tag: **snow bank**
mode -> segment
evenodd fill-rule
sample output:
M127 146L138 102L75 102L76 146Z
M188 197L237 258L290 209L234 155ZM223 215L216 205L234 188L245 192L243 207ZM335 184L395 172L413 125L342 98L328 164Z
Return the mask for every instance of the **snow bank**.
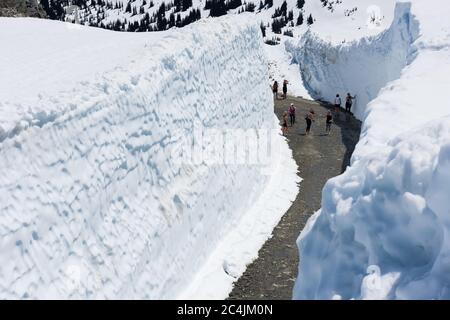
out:
M450 272L449 210L450 179L450 110L448 105L450 90L448 75L450 71L450 24L442 15L443 8L448 8L447 1L435 1L431 6L423 0L412 3L399 3L396 8L394 21L390 28L378 36L345 45L330 46L311 34L306 35L300 44L307 46L296 53L302 67L303 75L313 97L330 100L334 94L349 91L358 95L356 113L363 121L361 138L352 157L352 164L343 175L332 179L325 185L322 196L322 207L310 220L298 239L300 254L299 274L294 291L294 299L450 299Z
M327 63L335 54L330 51L330 56L322 57L315 55L319 40L322 46L344 43L369 35L376 35L387 28L392 21L394 12L395 0L378 0L375 5L372 0L357 0L329 1L326 8L320 0L306 1L302 13L305 21L302 25L288 28L296 39L308 33L308 36L303 38L306 42L292 48L291 42L295 41L292 37L273 33L270 26L274 12L281 6L282 0L278 5L276 0L271 8L256 12L257 17L266 25L266 39L279 39L279 45L266 45L265 49L269 60L269 70L271 81L277 80L280 84L285 79L289 80L288 94L295 96L301 96L307 99L312 99L305 86L302 76L298 71L298 60L303 61L302 69L304 76L311 72L310 64L319 63ZM286 0L288 10L293 10L295 23L299 14L296 0ZM310 13L314 19L314 24L308 26L306 21ZM306 59L309 51L311 51L311 62ZM383 52L379 52L379 56L384 59ZM320 34L320 39L314 36L314 34ZM394 45L397 38L391 40ZM316 47L310 47L311 42ZM383 84L383 79L378 80ZM299 59L300 54L304 56ZM368 74L364 72L361 76ZM315 95L320 97L320 93Z
M377 36L335 46L329 42L322 40L319 35L310 31L303 36L297 46L292 46L292 42L286 42L287 50L294 53L294 58L299 64L304 83L313 98L318 100L333 101L337 93L344 99L346 92L357 93L357 100L352 110L359 119L364 119L365 108L369 101L373 100L388 82L399 78L401 72L406 65L411 54L411 45L418 36L418 24L408 12L405 5L398 5L396 9L395 19L391 27Z
M125 34L55 22L30 19L0 19L0 36L4 41L0 63L0 125L2 129L0 156L0 298L176 298L197 282L203 290L214 287L216 297L225 297L234 281L253 258L297 193L297 168L285 141L278 135L259 26L245 22L244 16L197 23L184 29L161 33ZM206 291L191 290L190 298L196 298ZM233 247L238 241L248 243L243 248ZM205 283L205 275L215 275Z

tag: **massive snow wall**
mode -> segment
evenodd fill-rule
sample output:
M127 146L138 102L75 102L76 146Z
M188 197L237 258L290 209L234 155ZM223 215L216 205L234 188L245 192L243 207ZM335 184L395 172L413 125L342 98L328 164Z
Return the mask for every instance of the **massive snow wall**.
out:
M22 73L22 81L4 83L0 108L2 132L0 154L0 298L177 298L196 280L204 291L190 289L188 297L225 297L233 281L257 253L257 249L271 233L271 229L289 206L297 191L296 165L284 140L278 135L259 26L235 17L197 23L182 30L153 34L123 34L53 22L28 19L0 20L1 36L7 38L6 56L1 65L4 76L14 80ZM240 145L255 144L255 137L276 148L277 157L247 162L246 148L240 160L233 151L225 163L221 153L211 151L225 148L225 144L236 140L224 138L225 133L237 136ZM204 283L204 273L216 275ZM30 78L34 80L34 86L25 87ZM237 247L238 240L247 243ZM207 287L216 295L208 295ZM235 241L224 243L223 238Z
M377 96L379 92L388 82L399 78L403 68L409 63L408 59L412 58L411 45L417 37L419 32L417 23L405 9L405 5L398 5L396 9L395 18L391 27L379 35L336 46L324 41L310 30L305 34L297 45L293 46L291 41L286 43L287 49L293 53L295 62L299 64L304 83L310 94L315 99L333 102L336 94L340 94L344 102L345 95L349 92L353 95L357 94L357 98L352 110L359 119L365 118L366 105Z
M449 260L450 253L449 228L450 188L449 177L450 149L449 84L450 58L449 49L450 30L448 22L438 18L441 14L440 10L449 5L444 1L438 1L431 6L426 2L401 3L397 4L394 20L390 28L378 36L334 47L325 43L311 34L307 34L298 47L293 46L302 69L304 80L313 96L332 101L335 94L349 91L358 95L356 114L363 122L362 134L352 158L351 165L344 174L328 181L322 192L322 207L310 220L298 239L300 255L299 274L294 291L295 299L441 299L450 297Z

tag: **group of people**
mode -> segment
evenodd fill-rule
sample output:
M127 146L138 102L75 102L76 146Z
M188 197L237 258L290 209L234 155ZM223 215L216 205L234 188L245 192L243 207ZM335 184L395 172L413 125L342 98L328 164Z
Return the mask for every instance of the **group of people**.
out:
M276 82L275 80L272 86L271 86L273 94L275 99L279 99L278 93L279 87L277 80ZM283 82L282 91L282 99L286 99L287 97L287 86L289 82L285 79Z
M287 111L283 112L282 129L282 133L284 137L289 131L288 120L291 128L295 124L296 118L296 108L292 102ZM311 132L312 123L316 121L316 113L312 107L305 116L306 126L306 130L305 135L309 135ZM324 117L325 119L325 132L328 136L330 134L333 121L333 116L331 112L332 111L328 111Z
M282 133L285 137L289 130L289 126L291 127L295 124L296 120L296 108L292 102L287 111L283 112L282 127ZM305 116L306 126L306 135L310 135L312 125L316 120L316 115L315 111L311 108ZM323 117L325 120L325 132L328 136L330 134L332 125L334 120L332 112L328 111ZM345 100L345 111L352 115L351 110L353 104L353 100L357 97L348 93ZM336 96L334 105L336 114L340 112L342 102L338 93ZM286 93L283 86L284 100L286 97ZM275 98L278 98L276 94L278 92L274 90L274 94ZM273 87L277 86L276 80Z
M345 101L345 111L349 113L349 114L353 114L351 112L351 108L353 104L353 100L356 98L356 94L355 96L351 96L350 92L349 94L348 92ZM335 103L335 110L338 114L341 108L342 101L340 95L338 94L336 94Z
M287 111L283 112L282 127L282 133L285 137L289 130L289 127L293 127L296 121L296 108L292 102ZM306 126L306 135L310 135L312 125L316 120L316 115L315 111L311 108L305 116ZM323 118L325 118L325 133L329 136L333 122L333 114L329 110ZM356 99L356 95L352 96L349 92L345 99L345 110L347 113L352 114L351 109L353 104L353 100ZM336 115L338 115L341 109L342 101L340 95L336 93L336 97L334 102L335 110ZM274 99L279 100L278 89L279 91L279 85L277 81L275 81L271 87L274 97ZM282 89L282 99L287 99L287 86L289 82L284 79Z

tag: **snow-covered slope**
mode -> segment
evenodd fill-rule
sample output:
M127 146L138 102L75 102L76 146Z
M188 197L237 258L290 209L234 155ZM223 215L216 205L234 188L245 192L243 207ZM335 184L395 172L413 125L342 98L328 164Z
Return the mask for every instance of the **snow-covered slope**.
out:
M0 298L176 298L189 289L191 298L205 296L213 286L215 297L225 297L233 281L253 258L297 193L296 165L284 140L278 135L259 26L242 17L200 22L184 29L158 33L126 34L58 22L32 19L0 19L0 38L4 40L0 60L0 125L2 129L0 153ZM195 289L194 281L204 285ZM265 152L269 143L272 153ZM215 281L207 279L213 273ZM247 246L235 246L240 242Z
M439 299L450 299L450 267L449 212L450 179L450 80L450 24L443 13L449 6L448 1L438 0L433 2L421 1L398 3L392 26L381 35L337 46L326 43L313 34L306 34L298 47L292 46L311 94L329 100L337 93L353 92L358 96L356 113L363 121L361 139L354 152L351 165L344 174L329 181L323 189L322 208L310 220L298 240L301 259L293 298L321 299L340 298Z
M214 19L211 15L211 4L225 9L220 14L236 15L246 11L247 17L261 25L264 35L264 41L270 43L279 45L266 45L266 52L269 62L271 81L276 80L280 82L286 79L291 83L288 90L290 95L310 97L303 86L302 81L297 71L298 65L292 62L291 55L285 51L285 41L298 38L311 29L320 34L323 39L335 43L341 43L369 35L375 35L388 27L392 20L395 0L364 1L358 0L260 0L247 1L235 0L57 0L44 6L49 17L88 25L123 31L154 31L183 26L199 19ZM48 0L40 0L45 4Z
M193 10L199 10L201 18L207 18L211 16L210 5L213 1L216 5L223 2L226 9L225 14L239 14L249 10L249 5L253 5L254 9L249 12L251 18L267 27L267 38L271 38L274 34L271 27L274 22L283 20L279 35L288 30L293 31L294 35L300 35L309 28L308 19L311 15L312 21L311 28L321 33L328 39L349 40L362 35L375 34L388 26L392 18L392 11L395 1L391 0L366 1L354 0L256 0L249 1L233 0L106 0L60 0L58 4L66 8L65 19L84 24L102 25L106 27L118 20L122 22L124 30L128 29L130 23L141 22L147 13L151 20L153 16L156 20L148 25L156 28L157 15L165 17L167 24L163 26L169 29L170 15L179 16L183 19ZM303 18L301 24L299 19L300 12ZM292 16L288 13L292 11Z

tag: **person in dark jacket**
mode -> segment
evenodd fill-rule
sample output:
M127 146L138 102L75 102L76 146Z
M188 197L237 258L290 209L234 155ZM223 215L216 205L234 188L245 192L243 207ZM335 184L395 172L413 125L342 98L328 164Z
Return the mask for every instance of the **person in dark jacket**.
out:
M287 97L287 88L288 82L289 81L285 80L283 82L283 89L282 87L283 93L283 99L286 99Z
M353 99L357 98L356 97L356 94L355 96L351 96L350 92L349 94L348 92L346 99L345 108L346 112L347 112L351 114L351 108L353 103Z
M331 111L328 111L326 115L326 130L325 130L328 135L329 135L331 130L331 126L333 122L333 117Z
M274 81L274 83L272 87L273 94L275 99L278 99L278 82L276 81Z
M310 109L309 113L307 114L305 118L306 122L306 135L309 135L311 131L311 127L313 122L315 121L314 116L315 118L315 113L313 109Z

